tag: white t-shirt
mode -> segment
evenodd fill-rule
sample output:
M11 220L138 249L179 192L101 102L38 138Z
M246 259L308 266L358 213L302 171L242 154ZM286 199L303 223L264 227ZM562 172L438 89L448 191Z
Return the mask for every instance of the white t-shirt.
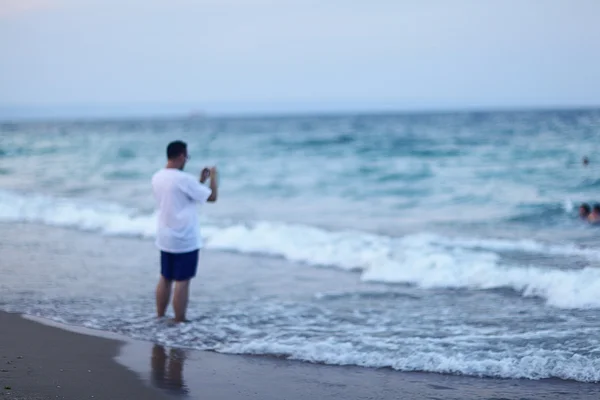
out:
M193 251L202 247L199 224L197 203L205 203L212 192L210 188L200 183L198 179L187 173L174 168L164 168L155 173L152 178L153 193L157 203L158 211L156 246L163 251L173 253L181 253Z

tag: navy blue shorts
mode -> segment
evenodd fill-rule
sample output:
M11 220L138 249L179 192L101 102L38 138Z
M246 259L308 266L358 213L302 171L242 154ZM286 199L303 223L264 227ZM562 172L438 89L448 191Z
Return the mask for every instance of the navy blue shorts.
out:
M198 263L199 250L194 250L194 251L183 253L172 253L161 251L161 274L166 280L185 281L195 277Z

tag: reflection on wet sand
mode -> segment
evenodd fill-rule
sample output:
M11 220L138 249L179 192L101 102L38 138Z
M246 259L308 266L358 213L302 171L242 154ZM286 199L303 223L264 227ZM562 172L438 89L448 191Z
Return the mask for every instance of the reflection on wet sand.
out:
M183 377L183 368L186 357L185 351L177 348L171 348L167 354L165 347L161 345L155 344L152 349L151 362L151 383L157 387L168 391L175 394L188 394L189 390L185 384Z
M517 399L577 400L600 399L600 389L598 385L553 379L535 380L488 379L474 377L414 372L401 372L390 369L376 369L351 366L332 366L300 362L271 357L232 355L178 348L172 348L147 342L130 340L126 342L117 358L119 362L149 381L150 385L174 397L209 400L267 400L342 399L346 400L371 399L393 400L402 399L488 400L503 398Z

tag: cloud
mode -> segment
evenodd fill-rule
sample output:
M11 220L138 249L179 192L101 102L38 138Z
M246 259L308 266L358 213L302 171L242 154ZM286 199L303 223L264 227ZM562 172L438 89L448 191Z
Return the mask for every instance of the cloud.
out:
M61 0L0 0L0 18L7 18L24 14L56 8L61 5Z

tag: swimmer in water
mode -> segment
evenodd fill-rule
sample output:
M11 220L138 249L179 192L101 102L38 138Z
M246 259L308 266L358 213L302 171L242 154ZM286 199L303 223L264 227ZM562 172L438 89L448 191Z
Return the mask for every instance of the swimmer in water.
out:
M579 216L580 218L585 220L588 219L591 212L591 208L589 204L585 203L582 203L579 207Z
M588 221L593 224L597 224L600 223L600 204L596 203L593 207L591 212L588 217Z

